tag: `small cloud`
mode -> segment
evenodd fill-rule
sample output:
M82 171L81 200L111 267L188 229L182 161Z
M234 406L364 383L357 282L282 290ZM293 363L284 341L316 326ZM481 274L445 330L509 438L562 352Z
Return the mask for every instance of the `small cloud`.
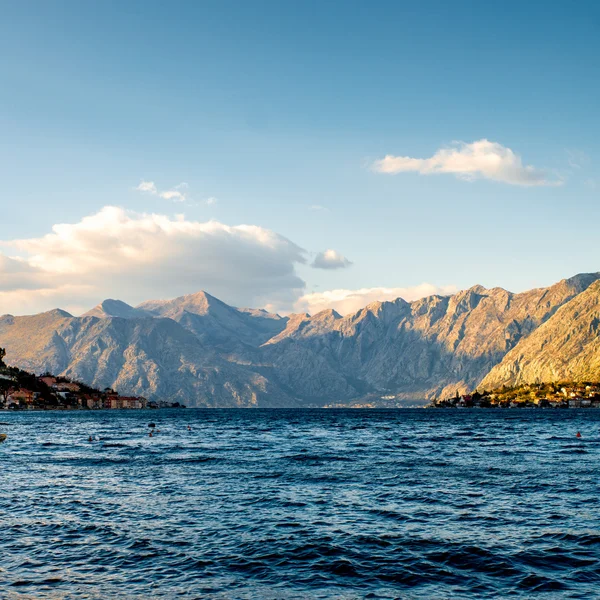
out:
M345 257L343 255L332 249L328 249L318 253L311 264L312 268L327 269L331 270L336 269L346 268L352 265L352 262Z
M163 199L175 202L184 202L187 198L186 191L189 187L187 183L183 182L175 186L174 188L169 190L159 191L157 187L153 181L146 181L142 180L138 186L134 189L143 193L148 193L159 197Z
M176 202L183 202L186 198L185 194L176 189L172 190L168 190L160 193L159 196L164 199Z
M214 205L218 203L218 199L215 197L210 197L205 200L206 205L210 206Z
M138 191L155 195L158 193L154 182L150 181L141 181L139 185L135 188Z
M544 171L529 165L523 165L521 157L510 149L485 138L472 143L456 142L450 147L440 149L430 158L418 158L388 155L374 163L373 167L376 172L386 174L396 174L404 172L416 172L422 175L453 174L459 179L471 181L481 178L521 186L553 186L562 185L563 181L559 179L551 180Z
M585 186L589 188L594 189L596 188L597 184L595 179L590 178L588 179L587 179L583 182Z
M315 212L329 212L329 209L321 205L310 205L308 208L308 210Z
M569 149L565 149L568 157L568 163L570 167L577 169L581 169L588 166L590 163L590 159L588 155L584 152L579 150Z

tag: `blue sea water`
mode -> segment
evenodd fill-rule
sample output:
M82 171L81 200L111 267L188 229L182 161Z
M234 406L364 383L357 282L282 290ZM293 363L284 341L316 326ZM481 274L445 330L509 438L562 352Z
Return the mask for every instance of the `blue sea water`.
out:
M10 436L0 449L0 598L274 598L592 598L600 597L600 411L586 410L190 410L0 413L0 431ZM160 432L148 438L148 422L155 422ZM88 443L89 434L100 439Z

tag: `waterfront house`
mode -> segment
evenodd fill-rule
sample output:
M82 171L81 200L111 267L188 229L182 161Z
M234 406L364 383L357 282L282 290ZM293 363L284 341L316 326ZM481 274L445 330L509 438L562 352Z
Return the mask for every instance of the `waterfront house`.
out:
M13 403L17 405L32 405L37 395L33 391L26 389L15 389L9 393L7 400L8 405L9 404Z
M111 390L110 389L110 393L106 393L104 397L103 404L103 408L108 409L119 409L119 397L117 393Z
M145 408L145 399L137 397L121 397L121 408L126 409L140 409Z

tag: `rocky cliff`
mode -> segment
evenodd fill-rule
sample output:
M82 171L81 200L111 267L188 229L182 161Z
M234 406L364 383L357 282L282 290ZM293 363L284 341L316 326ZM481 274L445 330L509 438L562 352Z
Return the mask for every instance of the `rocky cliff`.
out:
M527 337L518 343L486 376L481 383L481 387L490 389L506 385L514 386L523 383L551 382L563 380L578 381L600 381L600 281L596 281L587 289L557 310L555 314Z

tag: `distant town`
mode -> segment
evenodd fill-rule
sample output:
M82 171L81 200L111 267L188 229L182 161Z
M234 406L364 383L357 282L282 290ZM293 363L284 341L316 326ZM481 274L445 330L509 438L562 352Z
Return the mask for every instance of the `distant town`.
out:
M457 392L454 397L442 400L434 400L427 408L544 408L548 409L589 408L600 408L600 383L590 382L558 382L521 385L516 387L505 387L491 391L475 392L468 394L461 395Z
M49 373L38 376L23 370L5 365L4 361L5 351L0 347L0 410L129 410L169 408L185 408L183 404L149 400L139 396L123 396L110 388L99 390L66 377L55 376Z
M537 409L600 408L600 382L581 382L563 381L550 383L527 384L511 387L504 387L490 391L476 391L462 394L457 391L454 396L444 399L433 399L428 405L416 404L393 394L381 395L374 394L351 403L333 403L325 405L324 408L386 409L403 408L498 408Z

